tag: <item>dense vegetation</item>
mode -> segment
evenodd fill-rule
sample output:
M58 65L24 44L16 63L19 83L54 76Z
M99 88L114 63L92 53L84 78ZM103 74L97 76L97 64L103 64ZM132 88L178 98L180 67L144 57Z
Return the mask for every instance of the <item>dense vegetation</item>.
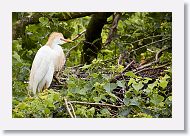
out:
M103 23L101 21L99 13L13 13L13 30L12 53L12 91L13 95L12 102L12 114L14 118L76 118L167 118L172 118L172 66L172 13L143 13L109 13ZM62 82L53 81L50 88L40 93L36 97L32 97L27 88L29 75L32 62L38 49L45 44L50 33L55 31L62 32L66 38L75 39L73 43L67 43L62 46L66 55L67 59L65 66L61 73L60 77ZM99 38L89 42L89 37L97 33L89 33L94 29L98 29L98 23L103 24L100 33ZM95 20L95 23L88 23ZM98 18L99 22L96 20Z

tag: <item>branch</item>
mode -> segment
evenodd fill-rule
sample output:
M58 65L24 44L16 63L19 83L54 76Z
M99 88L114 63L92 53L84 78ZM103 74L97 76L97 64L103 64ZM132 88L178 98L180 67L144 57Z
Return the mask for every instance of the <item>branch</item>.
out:
M143 38L140 39L132 42L124 42L124 44L133 44L137 42L143 41L143 40L157 37L162 37L164 35L153 35L155 36L150 36ZM169 35L165 37L170 37L170 35Z
M85 105L89 105L102 106L106 106L111 107L120 108L123 106L111 105L113 104L100 103L92 103L88 102L74 101L70 101L70 103L73 103Z
M76 34L78 35L71 40L74 41L84 34L86 31L85 29L84 31L83 31L78 34Z
M129 67L134 63L134 60L132 60L124 69L121 74L124 74Z
M153 68L147 68L136 71L135 74L137 74L141 72L149 70L158 69L166 66L170 64L171 63L168 63L164 64L160 66Z
M78 46L81 42L79 42L79 43L71 48L66 54L66 58L68 58L70 56L70 52ZM74 41L84 34L86 31L85 29L84 31L83 31L78 34L76 34L78 35L71 40Z
M164 38L164 39L153 42L142 46L129 52L130 53L138 50L142 48L153 44L167 40L170 40L172 38L170 37L166 38Z
M111 43L112 39L114 36L117 30L118 23L121 15L121 13L116 13L116 14L113 21L112 26L110 29L110 31L106 41L104 45L105 46Z
M69 101L68 103L70 106L74 116L75 119L76 117L75 111L71 103Z
M166 47L168 48L164 48L158 51L155 56L155 61L151 62L140 67L135 70L137 71L147 67L152 66L154 64L158 63L159 61L159 57L160 53L161 53L166 50L170 48L171 47Z
M64 97L64 101L65 101L66 108L68 112L72 119L73 118L74 118L72 114L68 105L67 99Z
M70 50L66 53L66 57L67 59L70 55L70 52L78 46L81 42L78 42L80 43L76 43L78 44L76 45L69 49Z
M16 22L13 26L12 34L13 38L14 39L18 39L16 38L22 37L22 36L25 31L25 27L30 24L35 24L39 23L39 18L41 17L45 17L49 19L51 22L53 18L58 18L58 21L66 21L72 19L78 18L91 15L96 13L94 12L72 12L68 13L70 12L65 13L61 12L60 14L55 14L52 16L49 15L49 13L42 13L36 12L34 13L30 16L23 17L22 19Z
M119 75L116 75L112 80L111 78L111 82L113 82L123 76L123 75L126 71L134 62L134 60L130 62Z

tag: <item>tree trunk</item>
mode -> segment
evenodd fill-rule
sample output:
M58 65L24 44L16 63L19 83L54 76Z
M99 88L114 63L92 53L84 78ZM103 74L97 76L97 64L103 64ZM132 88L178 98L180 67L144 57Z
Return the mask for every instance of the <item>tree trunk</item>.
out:
M87 27L86 33L85 35L85 39L83 47L82 58L81 60L83 64L85 63L90 64L94 58L97 58L97 55L100 50L102 46L102 41L101 34L103 26L107 23L107 18L111 16L114 13L108 12L101 12L94 14L91 19Z

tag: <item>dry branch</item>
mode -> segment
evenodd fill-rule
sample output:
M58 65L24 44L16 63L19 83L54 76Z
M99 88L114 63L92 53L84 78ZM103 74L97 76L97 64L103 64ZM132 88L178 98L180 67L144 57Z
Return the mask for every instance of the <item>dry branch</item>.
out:
M111 78L111 82L113 82L118 79L121 78L126 71L134 62L134 60L130 62L123 70L119 75L116 75L112 80Z
M118 23L121 15L121 13L116 13L116 14L113 21L112 26L110 29L110 31L107 39L104 45L105 46L111 43L112 40L117 30Z
M67 99L64 97L65 105L68 112L72 119L73 118L75 117L73 116L68 105Z
M75 111L73 106L69 101L68 103L70 106L73 113L74 118L76 118L76 116Z
M157 43L168 40L172 39L170 38L172 37L168 37L163 39L147 44L142 46L131 51L129 53L136 51L147 46Z
M167 63L165 64L164 64L160 66L153 68L146 68L136 71L135 74L139 74L138 73L150 70L153 70L165 67L166 66L171 64L172 63Z
M136 71L140 70L153 65L154 64L158 63L159 61L159 57L160 53L161 53L166 50L170 48L171 47L166 47L168 48L164 48L158 51L155 56L155 61L151 62L140 67L136 69Z

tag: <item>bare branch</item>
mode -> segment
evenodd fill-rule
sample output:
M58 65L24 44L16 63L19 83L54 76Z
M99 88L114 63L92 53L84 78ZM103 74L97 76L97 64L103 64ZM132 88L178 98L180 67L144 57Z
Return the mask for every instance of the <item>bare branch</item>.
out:
M134 60L130 62L119 75L117 75L110 81L112 82L122 77L123 75L126 71L134 62Z
M76 117L75 111L71 103L69 101L68 103L70 106L74 116L75 119Z
M146 68L136 71L135 74L137 74L144 71L152 70L162 68L166 66L171 64L172 63L168 63L164 64L160 66L153 68Z
M79 43L71 48L66 54L66 58L68 58L70 56L70 52L78 46L81 42L79 42ZM83 31L78 34L76 34L78 35L71 40L74 41L84 34L86 31L85 29L84 31Z
M76 45L69 49L70 50L66 53L66 57L67 59L70 55L70 52L78 46L81 42L78 42L80 43L76 43L78 44Z
M121 13L116 13L116 14L113 21L112 26L110 29L110 31L106 41L104 45L105 46L111 43L112 39L114 36L117 30L118 23L121 15Z
M166 37L168 38L164 38L164 39L153 42L142 46L131 51L129 53L136 51L144 47L157 43L164 41L169 40L172 38L170 37Z
M124 74L129 67L134 63L134 60L132 60L124 69L121 74Z
M140 70L153 65L154 64L158 63L159 61L159 57L160 53L161 53L169 48L169 47L165 48L164 48L158 51L155 56L155 61L151 62L140 67L136 69L136 71Z
M127 45L133 44L137 42L144 41L142 40L149 39L158 37L162 37L164 35L152 35L154 36L150 36L143 38L140 39L132 42L124 42L124 44L129 44ZM172 37L169 35L165 36L168 37Z
M86 31L85 29L84 31L83 31L78 34L77 35L76 37L71 40L74 41L84 34Z
M73 117L74 119L74 117L71 112L69 107L68 104L66 97L64 97L65 105L68 112L72 119Z

